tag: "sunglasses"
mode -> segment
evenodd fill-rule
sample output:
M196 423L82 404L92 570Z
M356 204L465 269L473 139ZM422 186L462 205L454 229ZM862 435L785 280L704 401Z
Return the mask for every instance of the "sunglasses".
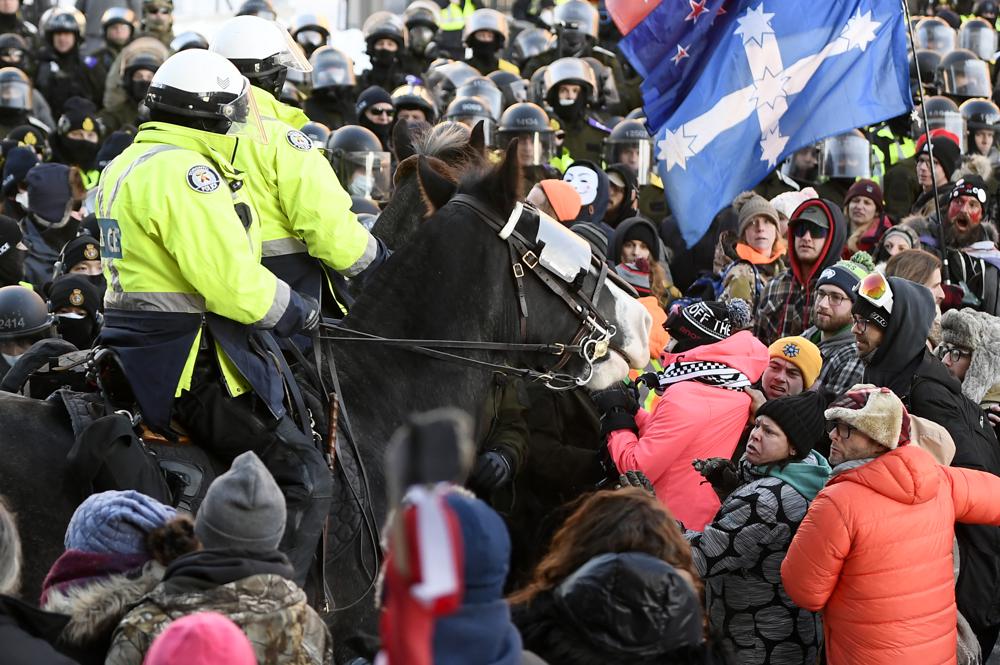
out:
M796 237L803 238L808 233L812 238L817 239L825 238L828 234L828 229L807 221L802 221L795 225L793 232Z
M834 421L828 425L828 432L832 433L835 429L839 437L844 440L848 439L852 435L856 428L850 425L838 421Z
M873 272L864 278L858 285L857 290L860 295L876 306L884 309L891 314L893 306L893 295L889 284L886 277L878 272Z
M971 357L972 353L973 352L950 344L940 344L936 350L935 353L939 359L944 360L945 357L950 357L951 362L956 363L960 361L964 357Z
M395 112L394 109L388 108L371 108L373 109L368 109L368 113L374 116L382 116L393 117Z

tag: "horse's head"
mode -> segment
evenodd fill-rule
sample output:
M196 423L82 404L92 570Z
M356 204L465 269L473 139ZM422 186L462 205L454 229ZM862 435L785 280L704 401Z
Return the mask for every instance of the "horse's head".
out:
M491 246L500 271L492 275L491 294L505 300L500 304L506 340L518 344L563 345L566 349L561 355L548 348L542 353L517 346L520 362L552 376L551 385L562 387L581 384L598 390L626 377L629 367L642 368L648 363L648 339L651 322L650 314L635 300L633 291L603 262L592 256L590 245L571 231L522 201L520 170L515 142L511 142L502 161L494 168L466 176L457 183L442 175L427 159L418 159L418 182L433 222L458 218L462 223L476 227L478 251Z

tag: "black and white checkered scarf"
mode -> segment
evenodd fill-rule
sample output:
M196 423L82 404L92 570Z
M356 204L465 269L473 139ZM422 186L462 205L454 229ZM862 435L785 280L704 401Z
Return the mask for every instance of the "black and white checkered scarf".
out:
M735 391L740 391L752 385L748 377L739 371L722 363L707 361L676 361L660 372L645 374L642 378L646 385L660 392L670 385L684 381L692 380L709 385Z

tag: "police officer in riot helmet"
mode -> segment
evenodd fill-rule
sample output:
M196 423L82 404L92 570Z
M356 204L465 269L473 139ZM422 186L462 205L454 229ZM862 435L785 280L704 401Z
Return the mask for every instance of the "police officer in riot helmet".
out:
M923 88L923 95L938 95L938 90L936 80L936 74L942 58L940 53L926 49L918 49L910 58L910 86L914 104L918 104L920 97L918 90L918 76Z
M547 52L555 49L556 43L556 38L546 27L535 27L523 30L514 37L510 50L510 59L523 71L527 71L527 65L528 61Z
M370 58L372 67L361 74L359 84L361 90L376 85L388 90L392 90L404 84L407 73L403 58L406 46L405 39L405 27L401 17L386 11L378 11L369 16L364 23L362 29L366 45L366 52Z
M998 37L996 27L983 19L977 17L964 22L958 32L959 47L973 52L981 59L986 62L993 62L998 46Z
M922 18L917 24L915 34L917 42L916 47L920 49L926 49L936 51L943 56L952 51L957 46L957 33L947 22L936 16Z
M46 44L39 54L39 65L35 77L35 86L49 102L55 116L61 115L65 101L74 96L85 97L97 103L101 103L105 74L91 55L84 59L79 49L85 28L85 20L82 13L74 9L56 7L46 12L43 16L41 28Z
M486 102L492 113L492 117L498 121L505 107L503 94L491 78L485 77L476 77L465 82L460 87L456 89L456 97L478 97Z
M370 131L358 125L347 125L337 130L330 135L326 145L327 155L340 182L352 197L359 197L382 203L388 200L390 192L391 156L389 152L384 150L378 138Z
M996 144L997 133L1000 129L1000 108L990 100L978 98L965 101L959 108L960 113L965 120L967 129L966 153L970 155L980 155L989 158L991 164L995 169L1000 163L1000 152Z
M24 38L13 33L0 34L0 67L16 67L26 73L29 77L33 77L35 72L32 49Z
M989 97L993 92L989 68L987 64L974 53L966 49L955 49L943 56L937 70L936 82L942 94L959 104L968 99L976 97Z
M130 42L138 28L138 20L134 12L126 7L112 7L105 11L101 18L101 26L104 44L91 54L105 72L110 71L114 61L124 46Z
M406 122L412 124L423 122L434 124L437 118L437 108L433 97L425 87L411 81L392 92L392 99L396 112L397 122Z
M30 82L24 72L14 67L5 67L0 70L0 133L5 136L14 128L31 122L30 114L32 110L34 93Z
M980 0L973 6L973 14L985 20L991 25L995 26L1000 15L1000 5L994 0Z
M478 124L482 123L485 141L485 145L491 147L495 146L497 123L489 107L481 98L472 96L456 97L447 108L444 119L448 121L461 123L472 129Z
M493 82L501 92L502 106L504 110L513 104L528 101L527 96L527 82L520 76L511 72L497 70L491 73L486 77Z
M528 193L534 185L547 178L560 178L559 171L550 164L555 152L555 132L545 111L538 105L528 102L513 104L502 115L499 123L497 145L498 149L505 150L512 139L518 141L517 153L522 175L523 192Z
M0 7L0 18L0 33L11 33L19 35L29 42L32 47L39 37L39 31L34 24L23 18L21 10L21 2L17 1L4 3L4 6Z
M821 144L809 144L794 152L785 159L780 168L782 175L795 182L801 187L814 187L818 182Z
M170 51L177 52L189 49L208 49L209 43L205 36L198 32L194 31L186 31L176 36L170 43Z
M316 50L309 59L313 67L312 78L312 93L304 105L305 113L310 119L321 123L333 129L356 122L355 101L356 78L353 61L343 52L331 46L323 46Z
M420 74L426 72L430 65L437 56L437 46L434 40L438 31L438 20L440 13L440 7L432 0L414 0L405 9L403 15L404 24L406 29L407 58L413 63L413 67L407 67L408 70L417 69L409 73Z
M300 131L312 140L314 146L325 148L326 143L332 132L331 128L326 125L319 122L312 121L305 124Z
M579 57L592 54L598 40L599 16L597 9L585 0L570 0L556 7L553 15L556 38L556 48L542 53L529 59L522 71L524 75L529 76L538 68L564 57Z
M820 196L842 206L847 191L858 178L872 178L871 147L868 138L859 130L853 130L847 133L824 139L820 152L819 175L821 182L815 187Z
M50 313L44 300L31 289L18 285L0 287L0 374L5 374L35 342L53 336L55 317Z
M236 16L251 15L267 20L274 21L277 19L277 14L270 0L245 0L240 6L236 13Z
M656 163L654 157L654 142L641 119L624 119L614 127L604 143L604 164L620 164L626 166L631 170L638 199L637 204L642 215L657 223L667 214L663 205L664 194L662 185L656 172Z
M596 99L597 83L592 68L581 58L570 57L559 59L548 66L544 74L545 101L553 109L561 127L565 132L564 148L574 160L587 160L596 162L600 159L604 141L611 130L589 113L591 100Z
M289 31L294 39L304 51L307 57L311 56L314 51L320 47L329 43L331 29L329 21L325 15L312 13L301 13L293 17Z
M463 30L463 41L468 49L466 61L484 75L501 68L510 71L516 71L517 67L499 56L508 42L509 32L507 17L495 9L483 8L475 10L465 23Z

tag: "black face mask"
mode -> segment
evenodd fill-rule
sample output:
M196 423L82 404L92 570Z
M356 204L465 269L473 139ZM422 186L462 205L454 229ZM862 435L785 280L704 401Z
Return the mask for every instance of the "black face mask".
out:
M24 264L28 251L14 247L0 259L0 283L5 286L16 285L24 279Z
M97 289L100 300L102 302L107 289L107 281L103 273L96 275L86 275L85 278Z
M499 41L487 42L482 42L475 39L470 39L469 45L473 52L474 56L478 59L489 60L494 58L499 48Z
M151 81L147 80L131 80L128 85L127 92L131 100L137 104L145 98Z
M370 122L366 115L362 113L359 118L359 125L360 125L372 131L377 136L384 147L387 147L393 125L391 123L383 125Z
M371 61L374 68L388 68L393 64L396 58L396 52L383 49L375 49L371 55Z
M60 314L57 318L57 329L61 338L71 343L80 350L89 349L93 344L98 332L98 327L93 319L90 315L86 315L82 318L69 318Z
M90 168L94 163L100 147L98 143L77 139L70 139L64 136L59 136L61 151L70 164L79 166L85 168Z
M563 105L557 102L554 106L555 115L561 119L570 122L574 122L583 117L586 106L585 96L581 95L570 105Z

